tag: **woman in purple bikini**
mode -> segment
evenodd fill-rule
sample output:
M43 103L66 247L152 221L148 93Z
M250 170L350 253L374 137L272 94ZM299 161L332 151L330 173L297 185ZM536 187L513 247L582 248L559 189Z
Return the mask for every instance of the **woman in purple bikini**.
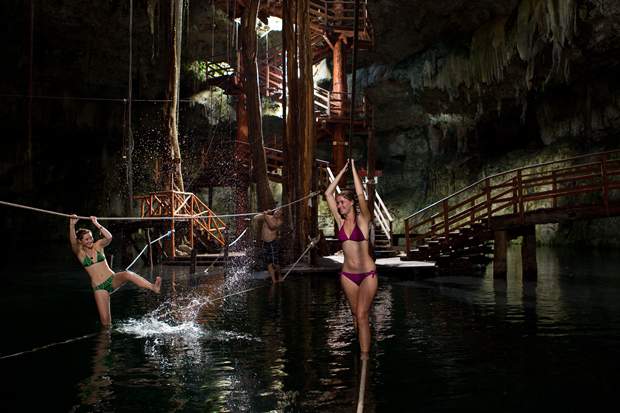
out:
M350 159L324 193L333 216L338 225L338 238L342 243L344 261L340 277L341 284L351 308L354 324L358 333L362 359L367 359L370 348L369 310L377 289L377 279L375 263L369 253L369 226L372 220L363 191L362 183L354 165L354 161ZM348 168L350 161L351 165L355 192L348 190L335 194L337 185ZM356 211L356 203L359 208L359 215Z

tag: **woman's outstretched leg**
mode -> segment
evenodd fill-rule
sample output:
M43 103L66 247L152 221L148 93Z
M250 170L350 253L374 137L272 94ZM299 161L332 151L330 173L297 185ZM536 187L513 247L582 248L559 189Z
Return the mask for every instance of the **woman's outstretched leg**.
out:
M154 284L139 275L133 272L129 271L125 271L114 274L113 287L114 289L118 288L126 282L131 282L139 287L150 290L158 294L160 293L161 285L161 277L157 276Z
M349 304L352 316L352 319L356 335L358 334L358 323L356 313L358 306L358 298L359 286L350 280L346 277L341 275L340 277L341 283L342 288Z

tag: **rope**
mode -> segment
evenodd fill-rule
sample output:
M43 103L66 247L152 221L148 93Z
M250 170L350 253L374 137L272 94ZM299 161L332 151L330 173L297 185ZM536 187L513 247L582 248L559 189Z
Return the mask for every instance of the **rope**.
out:
M302 201L306 199L311 198L320 194L320 191L315 191L299 199L289 203L272 209L273 211L285 208L289 206ZM217 215L217 217L222 218L232 217L253 216L263 213L261 212L250 212L248 213L229 214ZM205 211L195 215L194 217L198 217L203 215L208 211Z
M59 345L74 342L98 335L100 333L93 333L77 337L62 341L49 344L39 347L33 348L33 349L15 353L3 356L0 356L0 360L6 359L26 354L31 353Z
M179 217L179 216L171 217L173 216L155 217L98 217L97 219L101 221L132 221L155 220L185 220L194 219L200 217L206 213L206 211L199 214L188 216ZM32 207L20 204L3 201L0 201L0 205L8 206L54 215L60 216L68 218L72 217L74 215L38 208ZM220 218L258 215L261 212L248 212L250 213L231 214L215 215ZM273 209L275 210L283 208L311 197L318 195L321 191L315 191L304 197L290 203ZM89 220L91 217L83 216L76 216L79 219Z
M65 100L88 101L118 102L127 103L127 98L114 98L92 97L66 96L42 95L31 95L33 96L17 94L0 94L0 97L15 98L40 99L45 100ZM132 99L132 102L161 103L171 102L173 100L167 99ZM193 99L184 98L186 99L178 99L178 102L189 103L196 103Z
M142 250L129 265L125 270L125 271L129 271L130 268L135 264L138 259L146 250L149 246L156 242L157 242L162 239L171 235L174 231L175 230L170 230L165 234L158 238L145 245L143 249Z
M319 240L319 236L315 237L317 238L312 239L309 245L308 246L293 265L291 266L287 272L283 277L281 281L284 281L289 274L295 267L301 259L309 250L317 244Z
M362 363L362 370L361 374L359 391L357 409L357 413L363 413L365 393L366 378L367 368L367 360L363 358Z
M209 266L209 267L204 270L204 273L208 273L211 268L222 258L223 258L223 255L220 254ZM242 238L244 234L248 231L249 227L247 227L234 241L229 244L229 247L233 246L236 243Z

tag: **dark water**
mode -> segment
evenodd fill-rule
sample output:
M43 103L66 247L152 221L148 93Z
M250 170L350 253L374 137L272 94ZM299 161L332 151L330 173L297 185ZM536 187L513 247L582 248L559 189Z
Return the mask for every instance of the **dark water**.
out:
M285 283L274 288L239 271L224 279L215 275L198 279L179 276L176 294L170 291L170 273L165 274L164 294L160 297L127 286L112 297L114 327L111 332L99 332L96 311L86 276L81 270L63 272L51 265L43 269L25 260L22 270L3 271L4 286L0 291L0 312L4 328L0 345L0 355L6 355L81 336L85 338L0 360L2 411L44 410L49 411L257 412L280 411L355 412L361 364L349 312L335 276L290 276ZM525 411L544 408L553 411L593 411L608 402L615 404L620 386L620 255L616 252L539 249L539 282L521 283L517 260L512 260L507 282L493 280L492 275L413 279L409 277L382 277L372 313L373 344L365 396L365 411L391 412L410 411ZM250 291L208 303L222 295L257 287Z

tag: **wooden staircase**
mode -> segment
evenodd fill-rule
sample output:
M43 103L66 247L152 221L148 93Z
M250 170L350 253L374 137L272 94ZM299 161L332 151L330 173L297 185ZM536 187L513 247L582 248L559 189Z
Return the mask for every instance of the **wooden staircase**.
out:
M145 195L135 196L134 199L139 202L141 218L146 219L150 218L165 230L172 230L168 251L168 257L175 257L178 241L183 233L190 248L194 249L195 243L200 242L204 244L213 243L218 247L224 246L226 242L225 235L226 225L202 200L193 193L176 191L162 191ZM165 216L169 219L160 219Z
M318 63L332 52L330 44L339 36L343 35L351 39L354 35L355 11L355 0L311 0L309 9L310 17L311 41L313 52L314 62ZM367 50L373 47L373 31L371 21L368 13L367 0L359 0L358 19L358 44L359 50Z
M519 235L522 228L541 224L620 215L620 151L617 150L574 157L562 160L531 165L496 174L485 178L405 218L406 256L403 260L435 261L440 268L455 268L461 266L485 266L491 259L495 246L492 241L498 232L510 232L514 235Z

